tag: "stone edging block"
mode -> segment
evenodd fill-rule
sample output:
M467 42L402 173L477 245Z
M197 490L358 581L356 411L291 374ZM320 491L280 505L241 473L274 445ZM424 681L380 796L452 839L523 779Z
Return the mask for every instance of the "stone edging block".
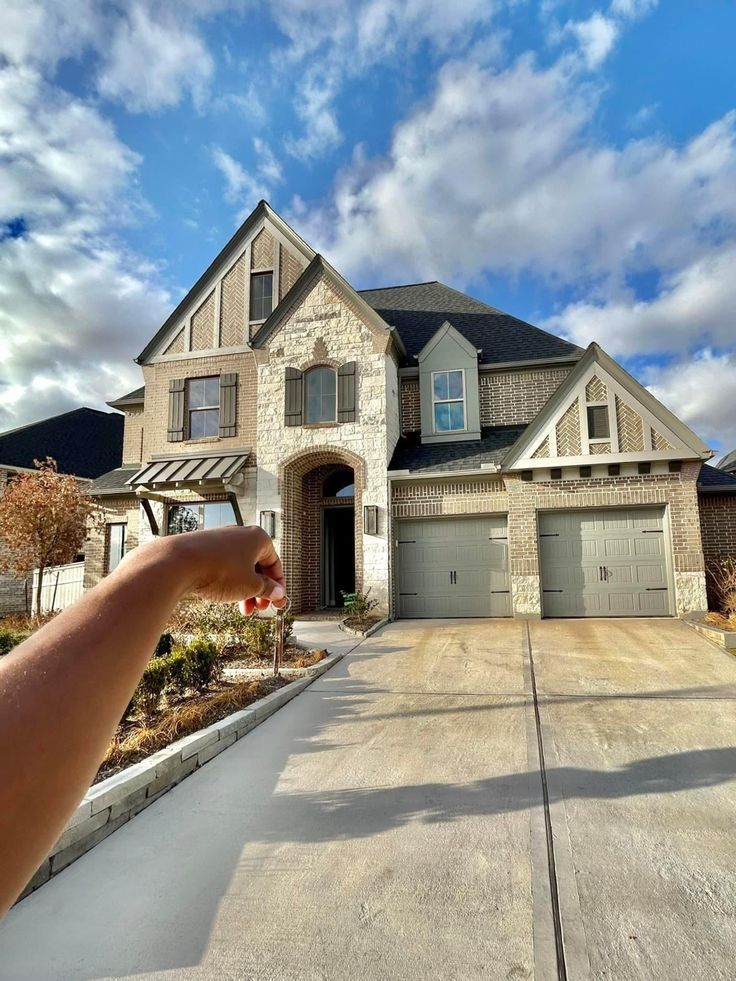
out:
M307 674L249 706L232 714L200 731L186 736L142 761L92 786L80 803L51 852L21 895L21 899L43 884L196 770L263 722L339 661L344 655L337 652L307 669Z

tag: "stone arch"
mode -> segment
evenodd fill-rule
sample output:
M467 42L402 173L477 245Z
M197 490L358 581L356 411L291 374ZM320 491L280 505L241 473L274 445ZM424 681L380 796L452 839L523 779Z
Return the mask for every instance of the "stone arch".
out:
M292 609L297 613L319 608L322 582L322 555L321 510L323 505L322 490L325 478L336 469L347 467L353 469L355 490L353 498L330 499L328 504L336 506L354 506L355 586L359 591L363 584L363 547L362 495L365 482L365 463L362 458L344 448L327 445L319 445L297 452L286 459L279 468L279 480L281 488L281 549L288 593L292 601Z

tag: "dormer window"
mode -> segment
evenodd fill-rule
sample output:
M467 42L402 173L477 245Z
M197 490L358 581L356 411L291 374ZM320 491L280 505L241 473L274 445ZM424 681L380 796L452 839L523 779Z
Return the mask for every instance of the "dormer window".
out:
M434 432L439 434L464 431L466 427L465 382L465 373L463 369L458 370L438 371L432 373L433 413Z
M273 273L270 271L254 273L251 276L250 321L263 321L271 314L273 307Z

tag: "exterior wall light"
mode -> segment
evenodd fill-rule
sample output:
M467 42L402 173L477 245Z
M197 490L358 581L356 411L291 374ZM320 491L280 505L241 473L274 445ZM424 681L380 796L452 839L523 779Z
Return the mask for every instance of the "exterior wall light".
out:
M368 535L378 535L378 507L366 505L364 508L364 521L363 523L364 533Z
M275 511L272 510L260 511L260 526L271 538L275 538L276 524L276 518Z

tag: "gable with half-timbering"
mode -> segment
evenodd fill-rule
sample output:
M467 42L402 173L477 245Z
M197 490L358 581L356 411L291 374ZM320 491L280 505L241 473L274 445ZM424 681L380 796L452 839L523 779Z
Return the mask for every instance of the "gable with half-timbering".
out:
M701 454L705 448L694 434L597 346L593 346L524 434L505 464L514 469L595 463L627 462L688 458Z

